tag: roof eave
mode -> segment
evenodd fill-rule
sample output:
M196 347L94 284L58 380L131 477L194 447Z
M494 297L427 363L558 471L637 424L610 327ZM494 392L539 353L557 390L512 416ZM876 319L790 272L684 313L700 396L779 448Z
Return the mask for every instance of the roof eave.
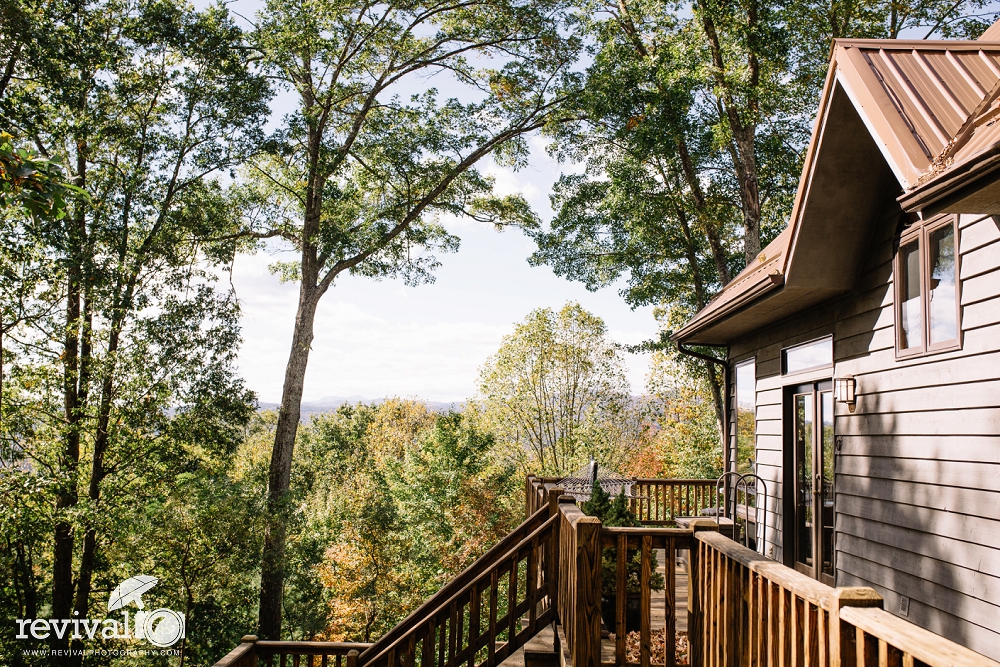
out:
M721 308L707 313L703 318L697 315L680 329L670 335L671 341L683 343L689 342L691 337L727 317L736 311L750 304L760 297L784 285L784 276L779 274L769 274L761 281Z

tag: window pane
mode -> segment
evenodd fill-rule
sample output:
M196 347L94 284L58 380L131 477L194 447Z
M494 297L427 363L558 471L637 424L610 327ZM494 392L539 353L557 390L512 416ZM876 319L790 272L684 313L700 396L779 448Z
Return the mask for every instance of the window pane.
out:
M737 468L740 473L754 472L751 462L755 457L755 411L756 389L755 362L751 362L738 365L736 369L737 412Z
M820 554L823 574L834 576L833 560L834 548L834 462L834 405L832 392L821 392L821 423L822 427L820 460L822 468L821 506L816 510L819 515L817 519L820 523L821 549Z
M900 330L900 348L905 349L922 346L922 319L919 244L915 241L900 248L900 273L899 280L900 316L899 320Z
M827 338L784 350L785 360L785 373L793 373L812 368L831 365L833 361L833 338Z
M956 270L954 225L948 225L930 233L929 239L929 255L931 271L929 297L930 343L935 344L957 338L956 316Z
M812 482L813 478L812 456L813 452L813 403L811 394L795 395L795 462L797 474L796 543L796 561L812 566L813 494Z

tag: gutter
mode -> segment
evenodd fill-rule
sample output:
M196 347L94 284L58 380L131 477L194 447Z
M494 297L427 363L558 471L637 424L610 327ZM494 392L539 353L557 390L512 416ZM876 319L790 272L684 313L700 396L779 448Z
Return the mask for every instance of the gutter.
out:
M730 427L730 397L731 385L730 374L731 366L727 360L721 359L686 348L682 342L676 342L677 350L682 354L721 366L723 370L724 385L723 390L723 423L722 436L724 467L724 472L730 471L730 437L729 433ZM737 466L733 465L732 470Z

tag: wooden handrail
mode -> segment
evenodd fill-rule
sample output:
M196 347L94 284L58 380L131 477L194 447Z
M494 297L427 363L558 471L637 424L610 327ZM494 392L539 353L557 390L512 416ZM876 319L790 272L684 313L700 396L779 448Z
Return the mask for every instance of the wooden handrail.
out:
M250 667L256 664L255 644L257 640L257 636L249 635L243 637L240 644L215 664L214 667Z
M449 599L484 572L489 570L510 551L512 546L519 543L548 519L549 511L547 507L541 507L519 526L448 583L361 654L359 665L364 665L403 635L423 619L438 609L444 601Z
M856 635L848 640L855 644L858 665L874 664L880 660L879 656L894 651L900 660L895 664L912 665L918 660L930 667L997 667L998 663L984 656L878 608L846 607L840 611L840 620L854 627Z
M350 651L354 650L360 653L373 645L371 643L351 642L336 642L314 641L306 642L278 640L259 640L255 643L257 654L296 655L341 655L346 656Z
M738 660L740 664L825 665L832 667L867 667L873 665L915 665L923 663L929 667L1000 667L999 663L882 610L882 597L870 587L833 588L752 551L715 532L696 530L690 594L697 619L691 632L692 663L708 667L726 667Z
M554 533L557 526L558 517L553 515L515 546L497 560L497 564L501 564L520 553L533 544L540 542L545 533ZM485 570L475 579L469 582L432 612L424 615L424 621L438 616L458 604L469 595L471 591L487 577L493 578L497 573L495 569ZM404 643L408 641L414 631L419 629L422 624L418 623L405 633L401 635L392 643L375 653L363 663L367 665L376 664L382 659L394 651L401 652ZM549 593L548 585L546 581L545 595ZM508 609L508 616L515 611ZM504 618L500 618L497 623L501 622Z
M833 588L797 571L741 545L720 533L708 531L699 533L697 539L723 554L727 558L770 581L811 604L829 611L831 607L829 597Z

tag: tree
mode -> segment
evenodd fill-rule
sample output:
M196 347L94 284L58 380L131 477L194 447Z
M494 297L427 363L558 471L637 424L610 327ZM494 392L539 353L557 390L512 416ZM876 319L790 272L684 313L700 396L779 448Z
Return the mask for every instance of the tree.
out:
M654 470L646 473L669 478L716 479L723 471L723 450L719 446L717 424L713 407L708 375L701 371L704 367L671 351L663 350L654 352L652 365L647 384L656 431L643 458Z
M401 277L412 285L430 280L437 261L434 252L456 250L459 241L440 223L441 216L465 215L494 225L536 223L523 198L492 196L492 182L473 168L488 155L504 164L521 165L527 153L524 135L558 121L566 92L575 80L566 69L576 58L577 40L565 38L563 0L447 3L438 1L381 5L335 0L269 1L261 15L255 47L271 76L296 96L297 106L273 137L267 155L255 161L249 173L255 181L245 194L248 205L246 236L283 239L299 253L298 261L275 267L285 278L299 281L299 300L275 437L268 493L270 520L265 541L260 606L260 635L277 639L281 630L283 567L289 478L315 315L320 300L343 272L374 278ZM436 74L453 82L468 100L442 99L425 81ZM404 102L403 93L421 90Z
M382 634L509 532L521 520L521 480L515 466L496 463L494 438L463 413L434 414L418 401L391 399L376 405L343 406L334 413L314 417L299 430L290 494L296 509L291 515L286 558L285 635L298 637L364 641Z
M628 414L635 409L620 352L608 338L604 322L575 303L569 303L557 313L548 308L535 310L507 336L496 354L489 358L480 372L478 400L483 420L508 448L508 456L519 462L525 472L544 472L550 474L567 474L593 456L603 464L617 466L629 457L629 452L622 450L623 442L594 437L605 428L628 422Z
M4 434L15 456L31 460L37 474L50 477L54 501L51 596L54 618L85 617L104 562L98 552L126 511L131 485L148 474L156 480L155 457L146 454L170 437L168 415L200 415L194 422L219 434L249 418L252 398L233 371L238 338L238 310L231 296L211 288L235 247L195 241L234 224L223 186L211 176L241 163L259 142L267 89L264 79L251 73L243 56L243 34L219 7L198 12L170 2L139 4L100 0L68 4L52 3L34 13L32 33L44 33L35 58L14 58L14 73L0 100L0 118L45 156L62 155L72 181L92 195L89 201L77 199L63 218L43 230L41 259L52 268L43 292L34 294L46 316L26 322L12 339L25 399L25 422L34 424L26 435ZM65 637L54 639L55 648L65 648ZM187 441L203 434L185 433Z
M552 151L562 160L585 164L584 173L562 175L551 197L557 214L549 226L532 232L538 247L530 262L550 265L556 273L596 290L624 277L627 283L621 294L629 304L662 306L672 327L680 324L702 308L785 224L795 192L815 107L826 72L832 37L894 37L919 25L948 36L977 35L986 25L974 15L984 2L826 2L780 3L701 1L686 11L676 2L607 2L595 0L579 3L581 29L594 41L583 93L574 99L577 121L556 127ZM721 439L724 432L721 379L711 363L698 373L707 375Z

